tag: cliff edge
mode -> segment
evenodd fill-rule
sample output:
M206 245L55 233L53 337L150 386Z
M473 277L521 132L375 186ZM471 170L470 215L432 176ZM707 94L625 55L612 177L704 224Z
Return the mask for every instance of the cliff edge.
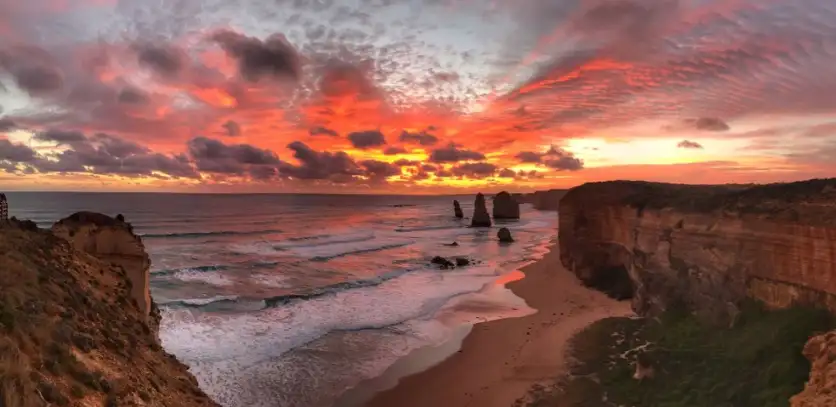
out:
M162 349L156 334L157 318L153 317L155 308L147 292L147 254L128 224L102 214L73 215L55 226L54 231L37 229L32 225L14 221L0 223L0 370L0 405L21 407L44 406L216 406L199 388L196 380L180 362ZM146 276L136 276L141 270L145 270Z
M702 318L718 323L734 324L743 300L756 299L773 308L784 308L798 304L825 308L836 313L836 179L818 179L800 182L764 185L697 186L625 181L590 183L570 190L559 204L559 240L562 263L588 285L601 289L616 298L632 298L633 308L639 315L655 315L674 307L684 307ZM836 388L836 365L829 362L830 346L818 346L812 343L835 343L831 337L813 338L804 353L815 364L805 392L793 398L793 405L806 407L832 405L826 399L828 389Z

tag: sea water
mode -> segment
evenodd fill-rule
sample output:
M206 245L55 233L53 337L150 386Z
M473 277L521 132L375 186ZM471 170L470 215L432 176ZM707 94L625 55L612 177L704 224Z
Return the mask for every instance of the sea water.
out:
M31 219L43 227L78 210L123 214L141 236L152 260L151 291L163 314L160 336L164 348L190 367L203 389L219 403L228 407L326 407L364 380L378 376L398 359L419 348L441 345L464 325L487 320L525 315L534 312L502 286L503 276L542 256L555 236L557 219L555 212L539 212L523 204L521 220L500 223L492 228L468 228L468 221L454 218L452 200L459 199L467 217L472 213L472 196L417 197L413 196L127 194L83 193L10 193L10 215ZM443 271L429 264L432 256L469 257L474 265ZM496 230L503 226L510 228L516 242L507 246L497 243Z

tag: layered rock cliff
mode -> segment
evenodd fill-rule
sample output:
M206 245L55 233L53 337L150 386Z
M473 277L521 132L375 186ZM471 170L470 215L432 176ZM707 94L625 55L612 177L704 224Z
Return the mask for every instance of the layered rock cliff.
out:
M535 209L540 210L551 211L558 210L559 203L562 197L566 194L567 190L553 189L551 190L541 191L525 194L514 194L514 198L521 204L526 203L530 203Z
M561 262L587 284L602 289L617 298L632 298L634 311L643 315L651 315L675 306L683 306L712 321L733 324L742 300L753 298L777 308L803 303L836 311L836 178L783 184L756 186L697 186L621 181L586 184L570 190L560 202L559 213ZM836 380L836 364L820 362L811 377L828 377L828 380L811 381L799 406L829 406L820 397ZM807 357L819 361L821 352L831 352L827 346L811 346Z
M217 406L199 388L196 380L180 362L162 349L156 334L152 302L147 292L148 258L139 239L131 233L130 225L99 214L77 214L55 225L54 231L37 229L19 222L0 222L0 356L0 406Z

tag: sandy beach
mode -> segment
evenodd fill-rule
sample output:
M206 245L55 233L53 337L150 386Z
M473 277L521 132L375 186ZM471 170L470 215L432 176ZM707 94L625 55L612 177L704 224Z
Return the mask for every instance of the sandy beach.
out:
M596 291L585 288L560 264L558 247L554 244L544 258L521 269L526 278L507 284L510 289L538 312L525 317L498 320L475 325L462 342L460 350L426 370L401 378L395 387L377 394L366 405L370 407L462 407L467 406L490 407L509 407L525 396L534 384L548 384L561 375L567 364L564 356L569 338L590 324L605 317L632 315L629 302L617 302ZM433 359L432 350L421 353L421 359ZM447 356L451 350L440 348L437 353Z

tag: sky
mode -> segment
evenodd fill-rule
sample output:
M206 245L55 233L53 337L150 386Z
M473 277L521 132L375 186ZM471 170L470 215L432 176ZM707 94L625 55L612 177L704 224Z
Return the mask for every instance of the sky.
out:
M827 0L75 0L0 0L0 190L391 193L420 194L538 190L571 187L587 182L620 179L704 184L781 182L836 175L836 2Z

